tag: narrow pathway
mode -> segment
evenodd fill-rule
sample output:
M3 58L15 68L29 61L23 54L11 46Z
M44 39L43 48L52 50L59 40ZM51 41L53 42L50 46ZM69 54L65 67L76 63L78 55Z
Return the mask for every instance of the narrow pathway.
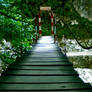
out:
M44 36L39 39L37 44L34 47L30 53L20 60L17 60L17 62L10 66L2 75L0 79L0 92L92 92L92 87L88 84L84 84L83 82L78 76L77 72L73 69L72 64L68 61L67 57L63 55L63 54L60 50L58 46L54 44L54 41L52 37L50 36Z

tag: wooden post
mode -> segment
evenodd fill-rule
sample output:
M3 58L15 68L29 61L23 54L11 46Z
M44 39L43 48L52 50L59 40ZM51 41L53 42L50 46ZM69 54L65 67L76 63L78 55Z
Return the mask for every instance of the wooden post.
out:
M52 12L51 13L51 34L54 35L54 26L53 28L54 22L54 18Z
M56 18L55 16L55 21L54 32L54 42L55 44L57 40L56 29Z
M39 16L39 36L43 35L42 34L41 25L41 19L40 12L38 18Z
M55 22L54 31L55 36L56 34L56 16L55 18Z

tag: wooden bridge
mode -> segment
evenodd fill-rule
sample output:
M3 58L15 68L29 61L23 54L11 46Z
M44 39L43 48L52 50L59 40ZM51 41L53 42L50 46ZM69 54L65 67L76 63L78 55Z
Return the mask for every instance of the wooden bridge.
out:
M26 54L26 56L16 61L16 63L12 64L2 75L0 79L0 92L92 92L92 87L89 85L91 84L84 83L79 77L78 73L73 69L72 64L73 63L70 63L68 59L61 51L59 47L55 44L54 45L54 41L53 37L49 36L42 36L38 41L36 45L34 47L31 52Z

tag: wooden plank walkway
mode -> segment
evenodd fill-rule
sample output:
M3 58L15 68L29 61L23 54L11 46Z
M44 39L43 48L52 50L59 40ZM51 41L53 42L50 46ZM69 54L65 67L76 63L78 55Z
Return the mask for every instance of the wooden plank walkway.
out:
M54 42L52 37L50 36L44 36L40 38L38 42L34 47L32 51L24 57L19 60L17 60L17 62L11 65L10 66L2 75L0 78L0 92L92 92L92 88L89 84L83 83L83 82L79 77L79 76L75 70L73 69L72 65L68 60L66 56L64 56L62 52L61 52L59 47L52 42Z

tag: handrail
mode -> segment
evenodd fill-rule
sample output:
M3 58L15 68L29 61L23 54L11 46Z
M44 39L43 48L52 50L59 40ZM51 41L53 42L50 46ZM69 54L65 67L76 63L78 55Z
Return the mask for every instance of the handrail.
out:
M62 21L67 27L73 36L73 37L76 41L83 49L88 49L86 50L92 49L92 46L86 47L81 44L78 40L76 36L72 31L72 30L68 24L66 23L65 22L63 19L61 19Z

